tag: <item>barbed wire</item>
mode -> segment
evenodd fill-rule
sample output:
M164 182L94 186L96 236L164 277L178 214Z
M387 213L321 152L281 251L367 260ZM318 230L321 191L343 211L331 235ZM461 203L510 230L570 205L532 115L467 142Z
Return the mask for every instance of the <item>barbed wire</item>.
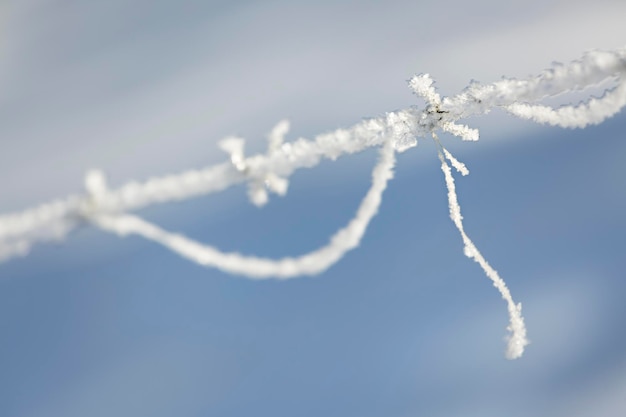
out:
M458 95L441 98L435 89L433 79L427 74L416 75L409 80L409 86L416 95L427 101L425 109L414 107L387 113L382 117L366 119L349 128L321 134L310 140L301 138L291 142L284 141L289 129L289 121L280 121L268 135L268 147L265 153L245 157L245 139L237 137L224 138L219 145L229 156L229 161L197 170L189 170L178 174L153 178L143 182L132 181L116 189L109 189L103 172L94 170L85 175L86 193L70 196L19 212L0 216L0 262L28 254L33 245L39 242L63 240L73 229L83 224L90 224L121 236L136 234L156 242L197 263L253 278L290 278L321 273L338 261L348 252L358 246L370 222L379 209L384 191L393 174L395 155L417 146L417 138L432 136L436 142L448 192L450 215L463 240L465 254L477 262L507 302L509 316L507 358L519 358L528 342L520 305L515 303L505 283L480 253L465 231L449 161L463 176L470 172L438 140L436 132L442 130L469 142L479 140L479 131L458 122L500 108L519 118L566 128L580 128L599 123L619 112L626 104L626 48L609 51L593 51L566 65L556 64L536 76L525 79L503 79L491 84L472 83ZM336 232L325 246L295 258L269 259L226 252L163 229L128 212L162 202L186 199L222 191L237 184L247 183L249 200L258 207L267 204L269 192L286 195L290 176L298 169L315 167L322 159L334 160L344 155L360 152L371 147L380 147L380 158L372 173L372 183L355 214L345 227ZM599 98L593 97L581 103L555 108L538 103L546 98L594 86L612 79L616 84Z

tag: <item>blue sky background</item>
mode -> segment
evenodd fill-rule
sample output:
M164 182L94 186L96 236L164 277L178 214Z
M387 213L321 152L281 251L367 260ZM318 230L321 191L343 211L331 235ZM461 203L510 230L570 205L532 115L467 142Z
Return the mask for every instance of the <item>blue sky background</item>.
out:
M323 275L284 282L254 282L197 266L139 237L121 239L92 228L82 228L64 243L37 247L28 257L0 264L0 415L5 416L495 416L620 416L626 412L625 259L626 153L624 112L599 126L576 131L542 127L496 112L467 122L481 129L481 142L465 143L443 136L444 143L473 173L456 181L468 233L509 285L516 301L522 301L531 343L521 360L504 360L506 306L478 266L463 256L460 238L449 218L444 184L434 146L428 139L400 156L395 176L361 246ZM105 170L113 187L128 181L224 161L215 143L226 134L246 136L250 152L264 149L263 135L282 117L292 120L291 139L351 125L366 117L418 103L405 84L413 73L430 72L442 94L455 94L472 79L490 83L503 75L523 77L540 71L554 61L570 61L588 49L624 46L626 5L621 1L334 2L83 1L0 1L0 212L10 212L81 190L82 176L91 167ZM299 254L319 246L351 217L368 186L375 150L295 173L286 198L275 197L261 210L248 203L243 186L189 201L150 207L138 213L156 223L227 250L277 257Z

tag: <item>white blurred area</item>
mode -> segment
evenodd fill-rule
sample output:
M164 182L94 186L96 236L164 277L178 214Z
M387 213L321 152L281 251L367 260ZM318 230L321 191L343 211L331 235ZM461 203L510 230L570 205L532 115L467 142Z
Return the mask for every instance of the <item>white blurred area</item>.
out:
M5 3L2 7L2 57L0 69L0 172L1 212L12 211L81 190L84 172L93 168L105 170L114 186L127 181L214 163L224 158L215 144L225 135L238 134L258 143L278 119L292 118L293 138L351 125L363 118L418 103L406 86L406 80L414 73L429 72L444 95L455 94L472 79L490 83L503 75L521 77L541 71L553 61L570 61L591 48L608 49L622 46L626 31L621 19L626 13L626 3L617 1L507 2L488 1L462 2L315 2L294 4L289 2L191 2L181 5L143 1L75 2L37 0ZM484 138L516 135L535 126L495 113L476 121L475 126L485 127Z

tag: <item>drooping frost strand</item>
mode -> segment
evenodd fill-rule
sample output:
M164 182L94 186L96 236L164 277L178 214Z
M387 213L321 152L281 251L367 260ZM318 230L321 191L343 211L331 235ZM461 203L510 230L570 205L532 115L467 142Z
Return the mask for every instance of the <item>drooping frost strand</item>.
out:
M507 346L506 357L510 359L515 359L521 357L524 351L525 346L529 344L526 335L526 330L521 312L521 304L515 303L505 282L487 261L464 230L463 219L460 206L456 192L455 182L449 165L447 164L446 159L450 160L457 170L465 176L468 172L465 165L456 160L445 148L441 147L442 151L439 152L439 157L441 164L441 169L444 174L448 197L450 216L457 229L461 235L463 242L465 255L478 263L486 275L493 283L507 304L510 322L508 327Z

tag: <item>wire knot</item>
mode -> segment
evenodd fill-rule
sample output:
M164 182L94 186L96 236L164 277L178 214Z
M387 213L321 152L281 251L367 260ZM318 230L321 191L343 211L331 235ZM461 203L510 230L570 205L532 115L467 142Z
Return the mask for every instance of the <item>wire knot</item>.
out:
M421 115L420 124L433 133L436 129L440 129L460 138L469 141L475 141L479 139L479 133L477 129L470 128L466 125L457 124L458 117L445 108L441 98L434 87L434 82L429 74L420 74L412 77L409 81L409 86L413 93L425 100L427 104L427 108Z

